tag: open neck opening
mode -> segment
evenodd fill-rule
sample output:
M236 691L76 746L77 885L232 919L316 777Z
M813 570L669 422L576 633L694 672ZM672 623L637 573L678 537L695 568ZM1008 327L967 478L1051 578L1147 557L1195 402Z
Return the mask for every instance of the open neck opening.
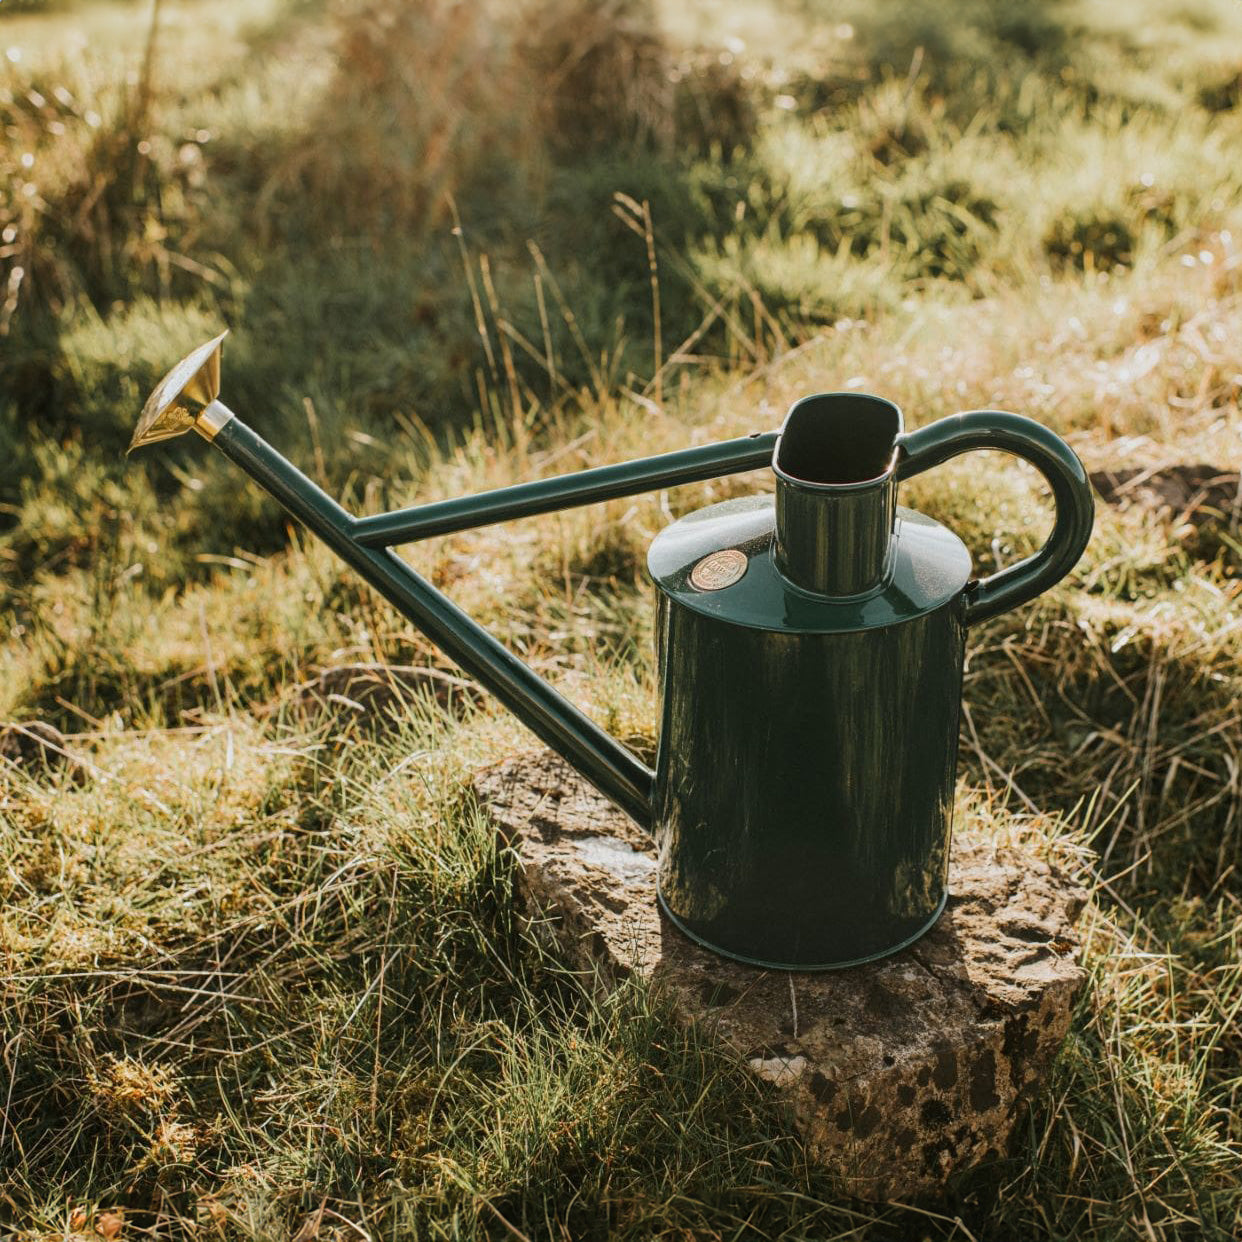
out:
M795 403L785 420L773 459L775 473L793 483L813 487L858 487L881 481L892 472L903 421L900 409L892 402L871 395L851 393L826 393L807 397Z

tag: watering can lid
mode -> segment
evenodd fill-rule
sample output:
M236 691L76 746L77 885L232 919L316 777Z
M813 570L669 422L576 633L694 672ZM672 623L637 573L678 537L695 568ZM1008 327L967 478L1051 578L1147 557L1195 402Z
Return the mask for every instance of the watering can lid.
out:
M959 599L971 573L971 555L957 535L927 516L898 506L891 572L883 587L864 596L834 597L814 595L798 588L778 571L773 554L775 518L771 494L735 498L691 512L661 531L648 549L647 568L657 588L674 603L727 624L768 631L807 634L829 634L881 628L912 620ZM738 557L738 568L712 582L696 577L696 568L725 552Z

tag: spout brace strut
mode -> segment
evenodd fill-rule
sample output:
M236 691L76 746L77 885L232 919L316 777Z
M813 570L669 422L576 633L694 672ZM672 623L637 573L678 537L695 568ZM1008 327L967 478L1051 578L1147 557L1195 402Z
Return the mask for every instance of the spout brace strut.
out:
M385 547L514 519L715 478L769 465L778 433L768 432L637 460L513 486L477 495L448 500L358 519L354 536L366 547Z

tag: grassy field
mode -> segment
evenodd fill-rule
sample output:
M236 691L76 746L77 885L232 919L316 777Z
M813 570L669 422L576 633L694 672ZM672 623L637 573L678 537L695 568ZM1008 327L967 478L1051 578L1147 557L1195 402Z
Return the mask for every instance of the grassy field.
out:
M1242 462L1242 11L1227 0L1049 0L1045 3L784 0L453 3L448 0L173 0L76 6L7 0L0 15L0 719L60 729L66 758L19 733L0 738L0 1229L19 1237L383 1238L1230 1239L1242 1233L1242 531L1236 491L1168 487ZM597 997L525 935L511 908L511 870L466 793L470 771L532 744L495 705L421 696L377 717L308 708L306 688L324 668L369 661L444 667L431 647L194 437L123 459L145 392L174 359L227 325L223 396L260 431L360 511L445 496L777 425L790 401L810 391L858 387L896 399L914 426L959 409L995 405L1036 416L1069 438L1092 471L1163 470L1167 498L1101 504L1091 548L1073 576L1039 602L980 628L971 645L958 814L983 832L1040 834L1090 876L1097 898L1084 926L1092 986L1012 1157L961 1179L937 1202L879 1207L848 1201L813 1167L765 1092L637 985ZM410 560L601 721L646 754L654 747L653 639L643 549L671 515L766 484L757 475L456 536L409 550ZM906 498L961 532L985 572L1037 546L1050 522L1038 481L1011 459L972 458L918 479Z

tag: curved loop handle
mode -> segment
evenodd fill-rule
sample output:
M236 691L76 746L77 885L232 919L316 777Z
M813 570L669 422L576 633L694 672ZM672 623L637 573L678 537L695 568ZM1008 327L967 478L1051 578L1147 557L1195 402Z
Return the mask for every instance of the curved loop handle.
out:
M1080 459L1060 437L1030 418L1002 411L978 410L951 416L898 438L897 479L912 477L967 451L995 448L1018 456L1033 464L1050 484L1055 502L1055 522L1049 538L1036 554L967 588L965 621L969 626L1031 600L1056 583L1074 567L1088 543L1093 524L1094 502L1090 485Z

